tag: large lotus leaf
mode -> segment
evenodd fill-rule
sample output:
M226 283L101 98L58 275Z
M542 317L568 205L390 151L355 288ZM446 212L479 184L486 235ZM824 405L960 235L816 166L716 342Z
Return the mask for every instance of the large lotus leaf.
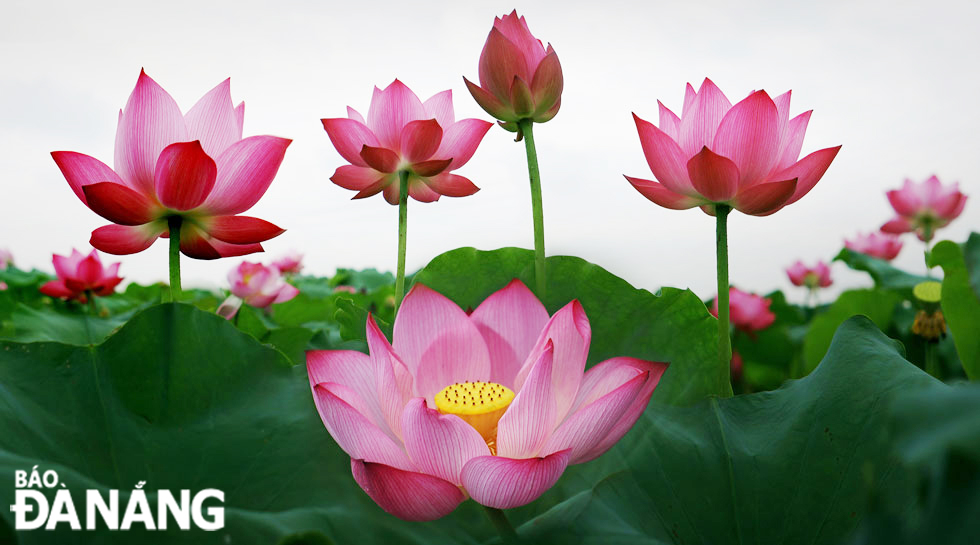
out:
M710 395L731 395L729 369L719 367L717 360L716 322L700 299L689 290L665 288L655 295L634 287L600 267L575 257L555 256L547 259L547 288L542 301L551 314L573 299L580 301L590 319L592 330L592 341L588 362L589 366L617 355L671 363L654 395L655 403L690 404ZM414 276L414 282L423 284L447 296L465 309L475 308L491 294L516 278L534 290L533 254L530 250L507 248L491 251L480 251L473 248L460 248L438 256Z
M827 352L835 331L846 320L855 315L863 315L871 319L880 328L886 331L891 322L896 308L902 301L902 296L893 291L878 289L845 290L827 309L812 320L804 340L803 349L805 373L814 369Z
M571 496L548 512L525 523L519 531L535 543L644 544L790 543L837 544L859 524L867 509L869 474L885 476L876 484L880 493L904 489L891 479L898 464L889 454L888 411L890 399L901 392L929 387L937 382L903 359L899 344L885 337L867 318L855 317L841 325L824 360L810 376L787 383L778 390L723 399L712 398L690 407L650 406L634 429L604 458L620 458L624 471L607 477L590 490Z
M239 331L222 318L184 304L164 304L141 312L99 346L78 347L55 343L1 343L0 354L0 473L7 476L0 492L0 540L14 535L20 544L119 543L273 544L288 535L316 530L338 543L473 543L493 535L492 528L472 501L461 506L452 517L428 524L406 523L384 513L359 489L351 476L349 458L337 447L321 423L312 402L305 366L290 366L285 355ZM70 533L63 522L55 531L12 532L13 514L5 507L14 503L13 471L30 469L36 464L41 471L54 468L84 510L84 489L119 489L123 507L137 482L144 480L153 504L156 490L216 488L225 491L226 528L215 532L174 530L148 531Z
M911 298L914 286L923 281L928 280L926 277L908 273L892 266L889 262L858 252L845 248L833 259L837 261L842 261L852 269L867 272L872 278L876 287L900 292L907 298Z
M931 264L941 266L944 272L941 306L960 359L968 377L972 380L980 380L980 234L974 232L962 247L950 241L942 241L935 246L931 253Z

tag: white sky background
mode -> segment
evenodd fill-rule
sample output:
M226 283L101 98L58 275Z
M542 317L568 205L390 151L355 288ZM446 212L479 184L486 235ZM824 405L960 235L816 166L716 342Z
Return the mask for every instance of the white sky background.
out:
M972 195L962 216L939 236L959 241L980 227L980 75L980 3L963 1L679 2L509 2L213 2L184 0L161 2L6 2L0 17L0 246L12 249L19 266L51 269L50 254L88 248L90 231L107 223L76 199L48 152L71 149L111 163L117 115L133 88L141 67L174 97L185 112L210 88L230 75L234 102L246 101L245 135L271 134L294 139L271 189L249 213L288 230L265 245L267 252L244 258L265 261L294 248L306 253L306 272L327 275L339 267L394 269L397 211L379 196L359 201L327 180L344 161L333 148L318 119L344 116L347 104L366 114L374 85L385 86L398 76L423 99L451 87L458 118L488 118L467 93L461 76L477 81L477 62L494 17L517 7L536 36L556 47L566 82L560 114L535 130L542 173L548 255L578 255L643 288L690 287L704 298L714 296L714 220L698 210L672 211L655 206L630 187L622 174L650 178L630 112L657 123L657 98L679 114L685 83L711 77L734 103L760 87L774 95L793 89L792 115L814 109L802 154L843 143L842 151L815 189L799 202L765 219L734 213L730 221L731 278L736 285L763 292L780 287L800 301L783 270L796 259L831 258L857 230L875 230L893 214L883 193L910 177L919 182L934 173ZM472 197L409 204L408 268L414 271L439 253L458 247L532 246L531 211L523 144L514 143L512 134L494 126L472 160L458 171L483 189ZM120 258L126 280L150 282L166 278L166 244L161 240L145 252ZM241 257L209 262L183 258L184 286L219 286ZM909 234L897 265L922 272L920 242ZM869 284L869 280L838 263L833 268L838 288Z

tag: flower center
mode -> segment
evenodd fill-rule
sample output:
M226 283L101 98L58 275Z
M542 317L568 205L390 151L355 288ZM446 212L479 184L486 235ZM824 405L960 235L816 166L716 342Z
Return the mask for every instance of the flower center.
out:
M497 423L513 400L516 395L513 391L503 385L491 382L471 382L467 381L463 383L456 383L446 387L435 396L436 409L443 414L455 414L476 429L487 443L493 453L496 453L495 444L497 429Z

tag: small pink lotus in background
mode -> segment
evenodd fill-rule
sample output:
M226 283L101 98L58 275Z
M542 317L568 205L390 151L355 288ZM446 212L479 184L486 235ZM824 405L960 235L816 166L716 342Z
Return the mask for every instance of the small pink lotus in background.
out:
M333 288L333 293L348 293L353 294L359 292L354 286L346 285L338 285Z
M808 267L798 260L786 270L787 274L793 285L800 287L807 287L812 289L829 287L833 283L830 274L830 268L824 261L820 260L812 267Z
M513 132L518 130L518 121L528 119L536 123L543 123L552 119L560 108L563 85L563 74L557 55L550 44L546 47L532 35L524 18L513 11L508 15L495 19L479 60L479 86L464 78L464 82L475 100L487 113L500 121L501 126Z
M291 300L299 293L298 289L285 281L276 267L246 261L230 271L228 275L232 296L225 300L218 308L217 313L229 320L235 315L243 302L258 308L265 308L275 303L281 303Z
M751 333L768 328L775 320L775 314L769 310L772 300L758 295L742 291L734 287L729 288L731 324L737 329L747 333ZM717 297L710 312L717 317L718 311Z
M765 216L797 201L809 192L821 178L839 151L840 146L822 149L798 160L811 110L790 119L790 91L771 99L765 91L756 91L733 106L718 87L707 77L697 92L688 84L680 118L660 102L660 128L634 115L634 119L646 159L657 181L625 177L639 192L658 205L672 209L686 209L698 206L711 215L715 204L726 204L746 214Z
M116 136L114 169L94 158L77 152L57 151L51 154L78 198L92 210L114 224L93 230L91 245L110 254L132 254L145 250L158 238L167 236L176 219L180 234L180 251L189 257L206 260L263 251L259 243L283 233L282 229L262 219L237 215L251 208L264 194L275 176L290 140L271 136L254 136L243 139L244 103L233 106L230 93L230 81L226 80L205 95L186 114L182 114L174 99L142 70L137 84L119 118Z
M9 288L5 281L0 281L0 291L5 291Z
M968 196L960 192L957 182L945 187L935 175L918 184L906 179L901 189L888 191L887 196L898 217L886 223L881 227L881 231L893 234L900 234L914 231L920 240L927 242L931 241L936 231L945 226L960 215L964 208Z
M375 88L367 118L348 106L348 118L322 119L323 126L339 154L351 164L339 167L330 180L343 188L357 191L355 199L370 197L382 191L389 204L399 204L399 171L408 173L408 194L420 202L434 202L442 196L459 197L471 195L479 190L468 178L450 173L469 161L492 123L476 119L455 120L451 89L438 93L423 103L408 87L397 79L384 90Z
M614 445L633 425L644 410L667 365L625 357L611 358L585 371L592 331L582 306L575 300L551 316L525 285L515 280L485 300L471 315L437 292L417 284L406 297L394 323L393 344L389 343L370 315L367 321L368 355L352 351L308 351L307 362L313 397L324 424L339 446L350 455L354 479L379 506L389 513L406 520L432 520L446 515L468 496L485 506L504 510L532 502L555 483L568 465L593 460Z
M302 262L303 258L303 254L293 251L282 256L278 259L272 262L272 266L278 269L281 274L288 275L293 275L297 274L302 270L303 266Z
M14 265L12 253L8 250L0 247L0 269L5 269Z
M733 381L738 382L742 380L743 374L744 362L742 357L738 352L733 350L732 353L732 357L730 367L731 376Z
M878 232L871 232L866 234L859 233L852 239L845 239L845 247L853 251L859 252L883 260L890 261L896 257L901 251L903 244L898 236L890 234Z
M52 261L58 279L46 283L39 288L43 294L53 297L86 302L93 296L107 296L113 293L117 285L123 280L118 274L120 263L116 263L104 268L97 250L93 250L86 256L74 249L68 257L55 254Z

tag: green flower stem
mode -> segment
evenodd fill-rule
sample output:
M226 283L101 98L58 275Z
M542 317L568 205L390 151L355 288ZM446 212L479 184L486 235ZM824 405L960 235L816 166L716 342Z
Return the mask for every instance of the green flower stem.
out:
M408 171L403 170L399 172L399 208L398 231L398 255L396 279L395 292L395 312L396 316L404 296L407 231L408 180L409 174Z
M718 325L719 351L718 355L721 368L726 370L726 376L730 366L730 361L732 356L730 335L729 290L727 219L731 210L730 206L719 204L714 206L717 223L716 237L718 308Z
M925 241L924 257L926 264L926 277L932 279L932 268L929 264L930 258L930 251L931 235L930 238Z
M181 296L180 263L180 232L182 220L179 216L172 216L168 218L169 242L169 265L170 287L170 300L174 302L178 301Z
M525 143L531 190L534 234L535 258L535 273L538 298L544 298L546 285L544 234L543 209L540 175L532 128L534 123L527 118L519 122L519 129Z
M88 303L90 311L93 316L98 316L99 313L97 304L95 300L95 296L92 290L86 290L85 293Z
M517 533L506 517L505 513L499 509L483 506L488 517L499 533L503 543L508 544L518 543L519 541Z
M925 371L930 375L942 381L940 374L939 363L937 357L938 342L927 341L925 345Z

